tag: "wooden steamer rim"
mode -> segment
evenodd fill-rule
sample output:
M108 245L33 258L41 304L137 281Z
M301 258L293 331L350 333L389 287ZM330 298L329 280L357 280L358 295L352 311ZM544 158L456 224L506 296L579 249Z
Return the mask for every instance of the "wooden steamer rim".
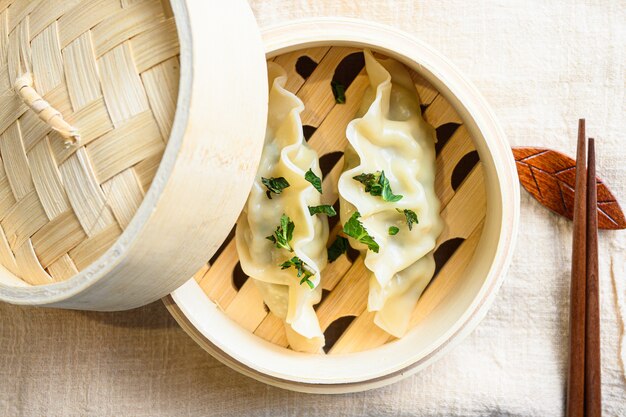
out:
M180 85L172 131L154 180L130 223L117 240L100 258L67 281L31 287L0 266L0 300L12 303L92 310L111 311L135 308L159 299L184 283L204 262L207 250L215 250L228 233L247 197L248 190L255 174L263 143L267 104L266 69L261 40L253 14L244 0L224 2L217 7L201 0L171 0L180 46ZM246 124L240 123L242 113L246 118Z
M454 105L473 137L479 139L475 144L485 168L488 203L488 211L481 245L487 245L492 258L480 261L486 272L479 291L474 295L469 306L449 329L427 347L418 351L411 349L414 334L371 351L339 355L325 356L305 355L276 347L228 321L208 299L193 279L164 299L166 304L181 326L205 349L225 364L242 373L269 384L296 391L322 393L340 393L361 391L389 384L419 371L441 356L473 330L486 313L493 300L511 260L519 219L519 188L514 161L503 132L485 101L473 86L462 77L457 69L444 58L425 44L395 29L382 25L351 19L326 18L295 21L267 28L262 32L268 57L304 48L325 45L342 45L370 47L415 69Z

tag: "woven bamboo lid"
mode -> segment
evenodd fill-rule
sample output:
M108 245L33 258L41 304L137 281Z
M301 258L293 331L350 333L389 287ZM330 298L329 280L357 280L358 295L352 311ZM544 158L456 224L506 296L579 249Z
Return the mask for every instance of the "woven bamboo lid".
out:
M249 189L262 146L266 107L266 82L263 50L254 20L245 0L230 1L219 4L189 0L54 0L0 0L0 256L0 263L8 270L0 274L0 298L10 302L105 310L136 307L165 295L189 278L202 264L208 248L219 245L232 226Z

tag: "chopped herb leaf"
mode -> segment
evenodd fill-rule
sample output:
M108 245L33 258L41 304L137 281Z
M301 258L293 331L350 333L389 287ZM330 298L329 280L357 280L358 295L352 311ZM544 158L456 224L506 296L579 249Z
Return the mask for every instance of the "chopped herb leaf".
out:
M325 214L330 217L332 217L336 215L337 214L335 210L332 206L328 205L320 205L316 206L308 206L308 209L311 216L315 215L316 214Z
M293 256L290 260L286 261L279 265L283 270L292 267L296 268L298 278L303 277L300 281L300 285L306 283L312 290L314 287L314 283L309 279L315 274L306 263L296 256Z
M274 177L269 178L261 177L262 184L266 186L267 190L266 194L269 199L272 199L271 193L277 194L281 194L284 189L290 186L289 182L283 177L274 178Z
M348 239L342 236L337 236L335 240L327 250L328 257L328 261L331 263L337 259L343 254L347 252L348 246Z
M382 187L382 197L384 201L391 202L396 202L402 199L404 197L401 195L395 195L392 191L389 182L384 173L382 170L379 179L379 183Z
M353 179L361 183L365 186L365 192L369 193L373 196L382 196L382 186L378 182L380 175L379 173L373 174L369 173L369 174L364 173L357 176L353 177Z
M314 284L309 278L309 277L306 276L301 279L300 284L301 286L304 282L305 283L309 286L310 289L314 289L315 285Z
M334 81L331 81L331 87L335 100L337 104L344 104L346 101L345 93L346 87L342 84L338 82Z
M265 237L269 240L274 243L277 248L287 249L285 250L293 251L289 243L293 237L293 233L295 225L286 214L282 214L280 221L280 226L277 227L273 235Z
M312 170L313 169L309 169L306 173L305 176L305 180L312 184L315 188L321 195L322 192L322 183L321 178L316 175Z
M409 209L399 210L401 209L396 209L399 213L403 213L405 216L406 220L409 230L412 230L413 224L417 224L419 223L418 218L415 212Z
M399 228L395 226L390 226L388 231L389 235L395 235L399 232Z
M376 253L380 252L379 251L379 246L372 236L369 235L362 223L357 219L361 216L359 212L355 212L348 221L344 224L343 228L343 232L347 235L366 245L371 250Z
M291 258L292 259L286 261L279 265L283 270L292 267L292 266L296 268L297 272L297 277L299 278L305 273L305 269L304 268L305 264L299 257L295 256Z
M401 195L396 195L392 192L388 178L385 175L384 171L373 173L363 173L352 178L364 185L366 193L369 193L373 196L381 196L385 202L397 202L404 197Z

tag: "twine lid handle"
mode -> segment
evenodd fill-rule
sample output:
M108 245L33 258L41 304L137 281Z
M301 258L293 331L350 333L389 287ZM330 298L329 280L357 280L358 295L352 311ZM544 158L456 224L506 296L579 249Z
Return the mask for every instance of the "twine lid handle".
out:
M25 104L37 114L41 120L47 124L64 138L65 147L76 146L80 145L80 135L77 129L64 120L60 112L54 108L46 101L42 97L33 87L33 81L30 73L25 73L17 78L14 84L14 88L17 94L21 97Z

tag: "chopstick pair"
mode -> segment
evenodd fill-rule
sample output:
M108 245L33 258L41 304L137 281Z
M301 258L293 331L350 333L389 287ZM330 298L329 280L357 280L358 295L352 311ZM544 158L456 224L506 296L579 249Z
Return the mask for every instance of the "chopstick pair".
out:
M567 392L567 406L566 411L568 417L601 417L601 368L600 345L600 320L598 270L598 244L597 191L595 161L595 141L590 137L587 145L585 130L585 119L579 120L576 168L576 176L572 260L570 299L570 349Z

